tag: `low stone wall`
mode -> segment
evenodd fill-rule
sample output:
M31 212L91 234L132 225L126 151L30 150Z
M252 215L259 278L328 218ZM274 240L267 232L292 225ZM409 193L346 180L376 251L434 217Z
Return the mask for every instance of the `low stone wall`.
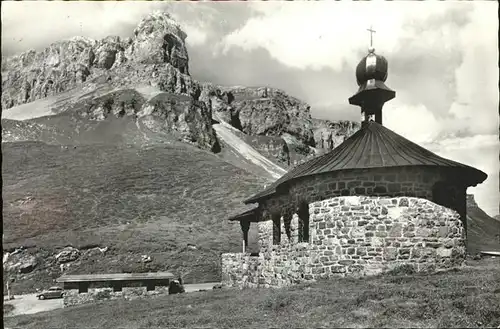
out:
M70 289L64 291L64 307L93 303L97 303L108 300L123 299L129 300L151 296L168 294L168 287L157 287L152 291L147 291L146 287L123 287L121 292L114 292L112 288L89 288L87 293L78 293L78 289Z
M225 286L236 286L244 288L258 286L261 267L261 260L259 256L252 256L248 253L227 253L222 255L222 281Z
M430 271L462 265L465 259L465 234L462 222L458 213L424 199L414 198L361 197L337 197L313 203L309 206L310 220L310 242L297 243L292 233L291 240L283 234L280 245L273 245L272 236L272 222L268 221L259 223L260 252L258 257L241 254L223 254L222 259L223 283L228 286L251 287L257 286L270 287L278 287L327 277L353 275L352 276L381 274L402 265L408 265L417 271Z

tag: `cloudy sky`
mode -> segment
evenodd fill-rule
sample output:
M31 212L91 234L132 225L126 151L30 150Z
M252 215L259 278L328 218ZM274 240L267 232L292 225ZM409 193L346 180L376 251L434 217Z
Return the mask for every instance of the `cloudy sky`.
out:
M360 120L359 108L349 105L347 99L357 91L354 69L369 45L369 33L365 30L372 25L375 30L374 43L377 52L389 60L389 77L386 84L398 94L384 108L384 124L393 130L441 155L479 168L489 175L486 182L475 188L469 188L468 193L474 193L480 206L491 215L499 214L499 151L497 2L491 1L463 2L402 2L369 1L363 2L305 1L301 2L194 2L180 3L140 2L30 2L2 2L2 51L4 56L24 51L31 48L40 49L59 39L79 35L95 38L102 38L111 35L130 36L137 22L146 14L157 9L168 11L177 19L187 34L191 73L196 79L225 85L268 86L279 88L309 103L315 118Z

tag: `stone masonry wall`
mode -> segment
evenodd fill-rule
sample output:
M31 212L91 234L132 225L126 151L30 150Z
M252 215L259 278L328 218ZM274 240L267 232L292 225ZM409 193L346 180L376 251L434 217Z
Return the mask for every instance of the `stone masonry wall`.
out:
M312 177L305 177L302 179L290 189L290 193L294 198L299 199L303 196L306 196L306 201L313 202L336 196L365 195L382 196L405 196L432 199L432 188L434 183L444 178L443 172L439 168L413 167L401 167L397 168L384 168L365 170L340 171Z
M227 286L249 287L251 288L259 286L259 279L261 272L260 262L261 263L260 257L252 256L248 253L226 253L222 255L222 283Z
M268 210L268 217L272 213L289 211L294 214L298 205L302 201L310 203L334 197L356 195L397 197L402 196L424 198L428 200L433 200L433 187L436 182L446 180L447 172L439 168L425 167L400 167L398 168L378 168L359 170L351 170L341 171L300 178L293 182L286 193L280 193L276 196L271 198L263 203L263 208Z
M125 299L129 300L151 296L168 294L168 287L157 287L152 291L147 291L146 287L123 287L121 292L114 292L112 288L89 288L87 293L78 293L78 289L65 289L64 294L64 307L74 306L77 305L102 302L106 300Z
M267 248L273 244L273 225L272 221L263 222L257 223L258 227L258 240L259 250L263 250ZM280 221L281 231L280 229L281 235L280 241L284 242L285 240L289 243L298 243L298 223L299 219L297 214L293 214L290 224L290 239L287 235L283 218L282 217ZM251 225L256 225L252 223Z
M277 287L329 277L352 275L373 275L382 273L404 264L411 266L418 271L429 271L448 268L461 265L465 259L465 234L460 215L455 211L438 205L425 199L401 197L391 198L384 197L354 196L350 197L336 197L312 203L309 207L310 217L310 242L296 243L293 234L290 242L286 235L282 237L280 245L272 245L272 222L268 221L259 223L260 252L258 257L241 254L223 254L222 261L223 283L228 286L251 287L259 286L268 287ZM293 225L298 221L294 215Z

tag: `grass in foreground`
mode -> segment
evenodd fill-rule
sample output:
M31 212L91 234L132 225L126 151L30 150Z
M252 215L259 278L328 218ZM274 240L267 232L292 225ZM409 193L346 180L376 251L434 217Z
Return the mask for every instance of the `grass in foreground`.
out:
M500 323L500 264L497 259L474 262L475 266L445 273L429 275L393 275L355 279L343 278L283 289L258 289L210 291L168 296L145 300L123 301L113 301L100 304L75 307L32 315L6 318L5 325L11 328L175 328L209 327L214 328L287 328L377 327L497 327Z
M10 314L15 309L14 305L10 304L8 304L4 303L3 308L3 315L5 316Z

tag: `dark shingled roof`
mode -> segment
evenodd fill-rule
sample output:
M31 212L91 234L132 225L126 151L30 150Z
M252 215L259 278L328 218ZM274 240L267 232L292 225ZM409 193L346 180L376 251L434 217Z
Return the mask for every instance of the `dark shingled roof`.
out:
M149 273L125 273L103 274L87 274L63 275L56 280L58 282L93 282L116 281L126 281L149 280L170 279L174 279L174 274L167 272L151 272Z
M254 204L250 204L252 205L243 205L243 207L239 207L228 219L230 221L240 221L244 220L252 222L254 222L258 221L257 215L258 205Z
M472 167L441 157L401 136L387 128L375 122L371 121L336 148L328 153L310 160L295 167L263 191L244 201L246 203L253 203L275 193L277 186L292 180L301 177L342 170L410 166L428 166L453 168L462 170L470 186L474 186L484 181L488 177L485 173Z

